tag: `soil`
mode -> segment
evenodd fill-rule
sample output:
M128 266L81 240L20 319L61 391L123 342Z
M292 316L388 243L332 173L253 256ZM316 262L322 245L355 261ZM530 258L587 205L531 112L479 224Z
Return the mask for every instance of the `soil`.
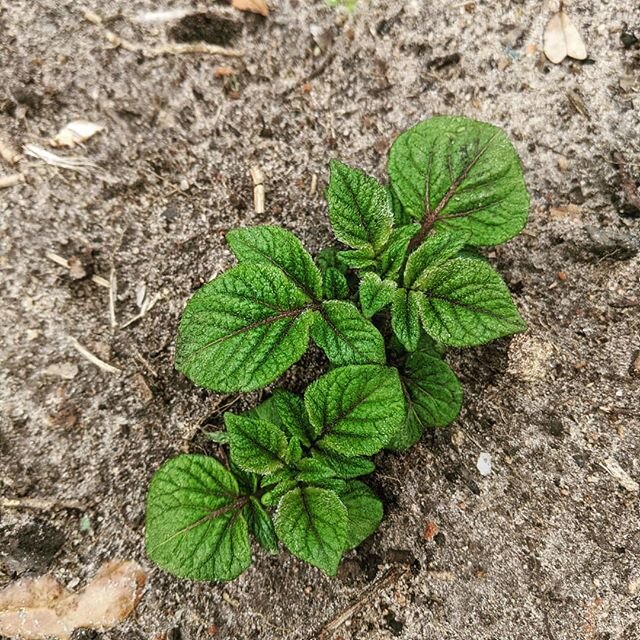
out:
M83 585L107 559L136 559L149 569L148 587L133 617L100 638L316 639L325 623L367 593L350 619L327 637L354 639L633 640L640 638L640 502L605 469L610 458L640 482L640 228L637 187L640 162L640 8L635 0L573 0L565 6L586 40L589 59L552 65L541 54L542 32L554 6L538 0L360 2L353 13L318 1L272 0L269 18L236 11L221 3L166 2L166 7L193 7L198 19L142 24L134 18L159 6L151 1L0 0L0 131L18 148L30 143L42 146L68 121L82 117L107 128L73 152L99 165L84 175L27 158L17 165L27 181L0 191L1 345L0 489L3 499L40 499L40 508L4 507L0 512L0 587L20 575L51 571L66 584ZM432 433L405 454L381 454L372 484L385 499L387 519L375 535L347 557L334 580L282 552L275 557L256 550L254 566L231 584L204 584L175 579L150 565L143 551L145 490L160 463L181 450L217 453L202 432L220 422L222 405L250 406L258 395L224 398L195 388L173 368L175 331L184 303L196 288L233 263L223 233L241 224L276 223L296 232L313 253L331 241L323 195L331 156L384 177L388 145L407 126L435 114L463 114L505 128L522 157L532 197L530 222L519 238L486 253L504 275L530 328L524 336L447 356L464 384L465 406L454 426ZM103 29L150 48L175 36L183 42L205 39L246 50L242 59L200 54L150 56L110 44ZM249 168L255 164L266 173L266 213L254 214ZM300 390L320 365L312 352L281 383ZM116 329L110 325L108 290L91 280L91 273L108 279L117 276ZM142 288L159 302L141 319L121 327L139 312L135 293ZM104 372L73 349L72 338L122 373ZM77 261L71 272L46 257L47 250ZM483 451L492 457L491 474L482 477L475 464ZM101 28L83 17L83 5L106 19ZM390 569L398 573L367 592ZM1 160L1 175L17 170Z

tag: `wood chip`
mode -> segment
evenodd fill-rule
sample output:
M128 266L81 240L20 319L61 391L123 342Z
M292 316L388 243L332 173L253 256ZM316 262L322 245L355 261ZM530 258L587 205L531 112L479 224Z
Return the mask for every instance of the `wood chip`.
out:
M44 511L55 510L76 510L85 511L88 506L76 500L58 500L47 498L0 498L0 507L4 508L25 509Z
M582 217L582 209L578 205L572 204L565 205L567 206L553 207L549 208L549 216L551 219L560 220L567 219L580 220Z
M579 32L567 15L563 10L560 11L551 17L545 29L543 38L544 42L544 52L546 56L552 63L557 64L561 63L567 56L579 60L583 60L587 58L586 48L583 40Z
M255 213L260 214L264 213L265 201L265 190L264 186L265 176L263 171L257 166L253 166L250 170L250 174L254 185L253 193L254 197L254 207Z
M266 0L232 0L231 5L232 7L241 11L245 11L255 13L267 17L269 14L269 9L265 1Z
M24 182L24 177L21 173L9 174L11 175L0 176L0 189L9 188L17 185Z
M0 132L0 156L3 160L12 165L18 162L22 157L18 150L14 147L5 135Z
M236 71L232 68L227 66L216 66L213 73L216 78L224 77L228 77L234 75Z
M105 631L114 627L130 615L139 602L146 579L146 574L138 562L115 560L102 565L92 580L79 592L71 593L49 574L38 578L24 578L16 581L0 592L0 635L36 640L52 637L64 640L71 637L74 629L83 628Z
M137 372L132 378L132 381L135 387L137 393L140 398L145 405L149 404L153 399L153 394L144 377L141 373Z

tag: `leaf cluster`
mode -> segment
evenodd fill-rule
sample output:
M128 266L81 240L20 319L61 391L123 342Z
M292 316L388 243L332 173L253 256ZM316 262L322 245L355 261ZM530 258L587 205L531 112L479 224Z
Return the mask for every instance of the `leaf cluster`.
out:
M312 340L325 354L330 370L309 385L302 398L279 388L269 399L245 415L225 414L226 431L216 433L216 439L229 447L230 467L205 456L183 455L168 461L154 476L149 490L146 533L147 553L157 564L176 575L205 580L230 580L251 564L250 534L269 551L276 552L279 540L293 554L334 576L342 555L372 533L382 520L382 504L358 477L373 472L371 457L384 448L402 450L417 442L426 428L446 426L456 418L462 403L461 385L443 357L446 347L472 347L525 329L505 282L477 249L503 242L517 234L526 222L529 201L518 156L504 133L494 126L459 117L436 117L415 126L398 137L389 153L389 185L385 185L360 170L332 160L327 195L329 221L340 246L324 249L314 260L296 236L280 227L264 226L231 230L226 237L238 264L202 287L187 303L179 328L175 366L197 385L219 392L252 391L272 383L301 358Z

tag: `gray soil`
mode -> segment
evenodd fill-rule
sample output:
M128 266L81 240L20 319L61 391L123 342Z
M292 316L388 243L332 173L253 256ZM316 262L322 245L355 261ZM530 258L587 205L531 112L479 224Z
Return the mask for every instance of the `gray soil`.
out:
M362 2L353 14L319 2L273 1L268 19L210 2L211 15L195 23L140 25L134 16L159 4L141 1L0 0L0 130L15 145L42 145L67 121L78 117L105 124L107 129L73 152L103 168L85 175L23 159L18 166L27 182L0 191L1 344L0 491L3 499L42 499L40 508L5 507L0 510L0 587L20 576L51 571L66 584L81 586L109 558L138 559L149 571L147 587L134 615L102 638L316 639L325 623L361 598L351 619L328 638L623 640L640 639L640 499L605 469L613 458L630 477L640 482L640 309L638 176L640 164L640 44L640 9L636 0L572 0L566 7L586 39L590 59L550 65L539 51L551 6L538 0ZM532 197L530 222L521 236L487 254L503 273L530 328L524 336L447 356L465 386L465 407L453 427L433 433L405 454L381 454L372 484L384 499L387 517L377 533L347 557L334 580L283 552L274 557L257 550L252 568L231 584L203 584L175 579L150 565L143 550L145 492L150 477L164 460L180 451L217 453L202 432L220 424L223 405L249 406L258 396L223 398L196 388L173 369L175 331L184 303L196 288L232 263L223 232L238 225L274 222L298 233L312 253L332 241L323 198L328 160L335 156L384 178L387 148L398 133L420 119L440 114L462 114L505 127L521 155ZM106 27L121 37L150 46L172 39L208 39L246 50L242 60L196 54L150 57L116 47L79 11L84 4L107 19ZM144 318L124 328L111 329L107 289L45 258L46 251L77 258L90 275L117 276L116 320L121 325L138 313L135 290L142 285L160 301ZM296 391L312 378L321 360L312 352L281 381ZM249 168L258 164L266 174L266 213L254 214ZM103 372L72 349L72 338L123 373ZM482 477L475 466L480 452L492 454L492 472ZM217 66L232 66L234 76L216 77ZM1 160L0 176L17 170ZM391 578L365 591L391 568ZM223 14L236 25L218 23Z

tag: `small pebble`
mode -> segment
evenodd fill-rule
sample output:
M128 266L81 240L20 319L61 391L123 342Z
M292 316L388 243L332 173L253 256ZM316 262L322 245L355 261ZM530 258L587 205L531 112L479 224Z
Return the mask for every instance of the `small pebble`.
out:
M491 474L492 468L492 458L490 454L486 452L482 452L479 456L477 462L477 467L479 471L482 476L487 476Z

